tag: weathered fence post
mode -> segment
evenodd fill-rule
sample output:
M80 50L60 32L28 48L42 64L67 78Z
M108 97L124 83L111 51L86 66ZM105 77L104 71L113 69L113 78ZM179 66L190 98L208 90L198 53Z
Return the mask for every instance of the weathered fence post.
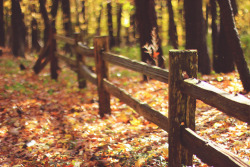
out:
M109 49L109 38L107 37L98 37L94 38L94 50L96 65L97 81L99 100L99 113L102 118L104 115L105 114L109 114L111 113L110 104L110 95L105 89L103 83L103 79L108 79L108 65L102 58L102 51L108 51Z
M169 167L181 167L183 163L183 165L192 166L192 153L184 148L181 144L181 136L180 129L181 125L188 127L193 130L195 130L195 116L196 100L193 98L184 94L180 90L180 83L183 79L190 78L197 78L197 50L187 50L183 51L175 50L170 50L169 53L169 111L168 115L169 121Z
M87 84L86 86L86 79L82 77L84 76L79 74L81 73L80 72L81 64L84 64L85 66L85 57L77 52L76 50L75 52L76 56L77 68L77 74L78 82L78 86L80 89L85 88L86 88ZM81 40L81 36L80 33L75 33L75 50L78 44L78 42L82 41Z

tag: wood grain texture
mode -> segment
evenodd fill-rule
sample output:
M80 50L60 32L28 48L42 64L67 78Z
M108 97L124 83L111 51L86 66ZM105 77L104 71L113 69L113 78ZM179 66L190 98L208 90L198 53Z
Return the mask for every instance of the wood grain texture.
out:
M181 130L181 141L183 145L184 146L188 149L190 150L201 159L201 160L209 165L216 167L250 167L250 166L234 154L215 143L210 141L208 141L202 138L190 129L188 128L182 127Z
M205 103L217 108L228 115L236 118L249 124L250 122L250 99L247 98L239 94L235 95L228 93L209 84L203 81L202 81L195 79L187 79L180 83L182 92L183 92L191 96L201 100Z
M109 41L108 37L98 37L94 38L94 50L96 66L97 82L98 93L99 99L99 111L100 117L102 117L106 114L110 114L111 113L110 104L110 95L104 88L103 83L103 79L107 79L109 78L108 69L108 63L103 60L103 56L102 52L104 51L108 51L109 49Z
M180 125L183 124L188 127L194 130L195 128L195 118L196 100L192 97L186 95L181 92L180 86L179 82L183 80L183 75L187 75L184 77L197 77L197 50L187 50L183 51L175 50L170 50L169 55L169 63L170 67L169 74L169 110L168 114L169 122L169 166L181 167L183 165L192 166L192 153L188 150L182 147L180 135L181 137Z
M76 52L79 54L89 57L94 57L94 49L91 49L85 45L80 42L78 42L75 48Z
M73 38L68 37L60 35L56 35L53 37L57 40L60 40L68 44L73 45L75 44L75 39Z
M162 128L163 130L168 131L169 127L168 129L169 122L168 124L168 118L159 112L151 108L148 104L141 102L138 100L134 98L125 91L124 90L117 87L110 82L108 80L104 79L104 88L113 95L118 98L132 108L139 114L143 116L149 121L153 122L154 123L158 126Z
M149 65L143 62L135 61L137 60L132 60L123 56L108 52L104 52L103 54L103 58L104 60L116 65L121 66L134 71L139 72L148 76L154 79L164 82L164 83L168 83L168 71L155 66Z
M90 71L87 66L86 66L82 64L81 65L80 72L80 76L84 76L86 79L86 80L91 82L92 84L97 85L97 78L96 74Z

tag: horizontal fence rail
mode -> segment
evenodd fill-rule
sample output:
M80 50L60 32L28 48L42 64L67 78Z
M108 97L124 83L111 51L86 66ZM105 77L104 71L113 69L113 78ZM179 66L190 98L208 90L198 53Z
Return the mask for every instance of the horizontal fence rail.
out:
M250 124L250 100L247 98L239 94L235 95L233 95L215 87L203 81L202 81L195 79L186 79L181 84L181 90L185 93L196 98L197 99L201 100L205 103L210 105L222 111L228 115L236 118L249 124Z
M55 35L54 38L58 40L60 40L68 44L73 45L75 44L75 39L73 38L60 35Z
M80 42L78 42L76 47L75 48L78 53L79 54L89 57L94 57L94 49L91 49L85 45Z
M61 40L71 45L75 50L77 54L90 57L95 57L96 61L97 74L88 69L84 61L78 62L72 59L62 55L56 55L62 60L73 70L79 74L80 78L83 78L98 86L99 101L102 98L99 93L104 94L109 100L109 94L110 94L118 98L148 120L154 123L161 128L169 133L169 142L174 143L177 141L176 145L171 145L175 150L170 150L169 165L174 164L174 166L181 166L181 164L192 164L192 153L196 154L202 161L213 166L248 167L250 166L234 154L229 151L210 141L206 140L199 136L194 131L194 125L190 122L194 122L194 112L191 111L196 107L192 106L196 98L220 110L228 115L248 123L250 122L250 100L241 95L232 95L205 82L196 79L196 73L194 73L197 69L195 64L197 60L195 57L186 57L179 60L181 62L174 62L176 67L181 69L175 69L179 78L175 79L171 72L145 63L129 59L123 56L112 53L108 50L107 38L102 37L94 40L95 48L91 49L84 45L76 39L56 35L56 39ZM116 86L108 80L108 67L106 62L126 68L146 75L154 79L170 84L169 78L175 82L170 89L175 90L178 98L182 98L174 102L177 107L177 112L184 112L183 118L174 117L170 119L173 115L167 117L152 108L148 105L134 98L124 90ZM192 55L196 51L175 51L177 50L171 52L178 57L182 57L181 55L187 53ZM188 73L188 76L194 78L184 79L182 77L182 72ZM172 146L177 146L178 149L180 144L185 147L178 150ZM173 124L175 124L175 130L173 131ZM174 132L174 138L170 139ZM180 120L182 119L186 120L183 122ZM100 91L99 87L103 87ZM177 124L176 120L180 121ZM190 63L188 66L186 62ZM109 102L104 100L103 102ZM176 157L172 156L176 154Z
M181 138L183 146L190 150L202 160L202 161L207 163L208 165L222 167L248 167L250 166L243 161L239 158L239 157L215 143L204 139L198 135L192 130L188 128L182 127L181 130Z
M139 61L129 59L123 56L108 52L103 52L103 58L104 60L116 65L121 66L134 71L139 72L148 76L152 78L163 82L168 83L168 71L163 69L156 66L149 65L143 62L137 62Z

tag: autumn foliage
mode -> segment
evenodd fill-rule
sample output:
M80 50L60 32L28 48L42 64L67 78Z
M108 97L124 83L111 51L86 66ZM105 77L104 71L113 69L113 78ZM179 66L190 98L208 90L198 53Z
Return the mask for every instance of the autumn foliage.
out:
M168 137L167 133L138 115L131 109L114 97L111 97L111 115L106 115L102 120L98 115L98 99L96 86L88 83L88 88L81 90L78 89L76 74L70 71L65 65L61 64L61 71L57 82L50 79L49 72L47 68L38 76L32 72L32 66L35 61L33 57L28 56L27 60L19 59L14 59L8 54L8 50L3 50L4 53L0 60L0 155L0 166L13 166L17 165L34 166L94 166L167 166L168 160L168 145L167 141ZM196 132L203 137L223 145L243 159L249 162L250 139L249 141L249 126L245 123L228 116L213 108L197 100L196 121ZM112 67L110 68L112 74L111 80L117 85L125 89L136 98L148 103L152 107L166 115L168 111L168 85L161 82L152 80L145 83L141 83L136 74L128 76L123 69ZM202 76L202 79L220 88L232 93L236 93L243 90L238 74L234 73L223 75ZM208 166L195 157L194 163L198 166ZM18 64L22 63L27 67L25 71L20 71Z

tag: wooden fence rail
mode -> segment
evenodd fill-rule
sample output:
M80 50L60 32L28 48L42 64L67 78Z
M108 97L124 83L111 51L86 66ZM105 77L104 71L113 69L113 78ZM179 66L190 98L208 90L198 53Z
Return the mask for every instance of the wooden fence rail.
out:
M209 84L196 79L197 65L197 52L193 50L185 51L180 51L174 50L170 51L170 72L160 68L148 65L144 63L129 59L123 56L109 52L108 37L99 37L94 39L94 49L89 48L76 39L56 35L56 39L72 45L77 54L84 56L95 57L96 65L96 74L89 70L84 61L77 59L77 61L62 55L57 55L59 59L63 60L68 64L71 69L77 72L80 78L89 81L98 86L99 104L99 112L101 116L110 112L110 94L118 98L148 120L154 123L169 133L169 166L179 167L183 165L192 165L192 154L197 155L201 160L209 165L223 167L235 167L233 166L249 167L250 166L234 154L213 143L202 138L195 133L195 108L196 99L199 99L208 104L219 109L223 112L240 120L245 122L250 123L250 100L240 95L232 95ZM134 98L124 90L116 86L109 81L108 67L107 62L147 75L152 78L169 84L169 117L163 115L146 104ZM188 76L188 79L182 76Z

